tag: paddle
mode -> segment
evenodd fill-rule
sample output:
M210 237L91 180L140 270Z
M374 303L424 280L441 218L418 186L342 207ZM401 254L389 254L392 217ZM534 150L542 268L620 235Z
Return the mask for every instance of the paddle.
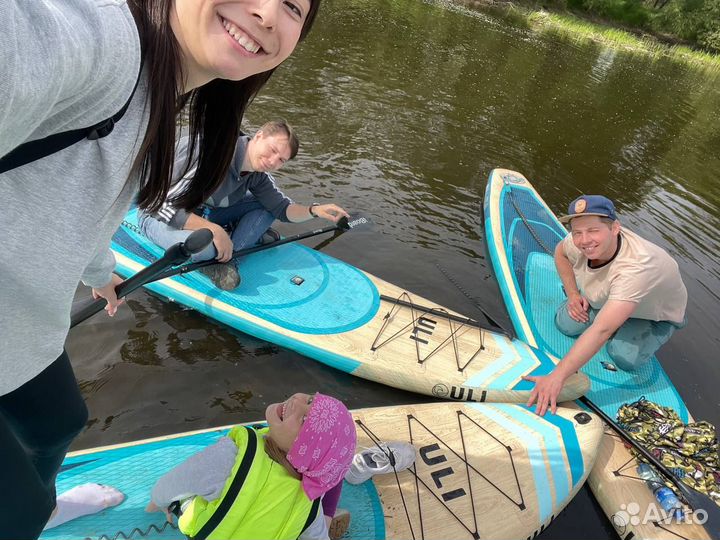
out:
M372 223L367 217L361 216L356 216L349 220L344 217L339 220L337 224L287 237L270 243L234 251L232 255L233 259L237 257L246 255L305 239L330 232L345 232ZM146 282L158 281L172 276L184 274L208 265L217 264L216 260L212 259L205 261L201 261L178 267L168 269Z
M675 485L695 512L702 511L707 515L707 519L703 526L710 536L716 540L720 540L720 507L707 495L692 488L680 480L646 449L637 441L631 437L601 409L587 397L583 396L578 399L602 418L608 425L612 427L625 442L631 445L652 465Z
M149 283L177 275L181 275L199 268L218 263L214 259L183 265L192 254L202 251L212 240L212 235L208 229L200 229L189 236L184 245L182 243L172 246L166 251L164 256L119 285L116 290L118 297L124 296ZM355 216L349 220L344 217L339 220L337 224L288 237L269 243L240 250L233 252L232 258L254 253L296 241L331 232L345 232L371 223L370 219L364 216ZM71 328L103 309L107 303L104 299L92 300L75 303L71 317ZM190 246L194 249L185 256L174 257L184 250L189 250ZM202 231L206 231L202 236L202 246L197 235ZM194 238L191 244L190 239Z
M156 280L158 276L171 267L179 265L187 261L193 254L201 252L212 242L213 235L209 229L199 229L190 234L184 243L178 243L167 249L162 257L130 278L119 284L116 288L117 298L123 297L147 283ZM78 307L74 305L71 317L71 328L103 309L108 304L104 298L99 298L77 303Z

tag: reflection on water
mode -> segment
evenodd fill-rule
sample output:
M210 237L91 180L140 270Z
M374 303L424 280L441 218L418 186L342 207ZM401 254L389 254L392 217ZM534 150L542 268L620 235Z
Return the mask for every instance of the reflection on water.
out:
M225 398L215 398L207 405L211 408L216 407L221 407L224 411L224 412L236 414L247 412L246 402L252 398L253 396L252 392L248 391L243 392L241 391L230 392Z
M276 177L284 190L299 202L335 201L352 211L362 211L376 223L375 229L354 231L328 242L322 249L383 278L474 317L479 316L468 295L501 320L505 313L484 254L480 211L486 178L494 166L516 169L528 176L556 213L580 193L603 193L615 200L623 224L671 251L680 264L690 295L689 324L662 350L661 360L696 416L717 422L719 366L715 359L720 337L716 315L719 297L720 185L714 177L720 170L720 89L709 79L685 66L553 38L541 38L504 20L450 4L400 0L383 1L327 0L313 34L277 73L250 110L249 128L274 116L283 116L296 126L301 140L301 155ZM426 399L344 375L290 352L210 322L195 313L138 292L113 322L99 316L73 331L68 346L94 419L76 445L87 446L261 418L268 403L282 400L292 392L320 390L345 398L351 407L418 401ZM601 514L584 493L573 505L573 517L561 519L547 532L557 538L608 530ZM306 226L282 226L284 232L298 232Z

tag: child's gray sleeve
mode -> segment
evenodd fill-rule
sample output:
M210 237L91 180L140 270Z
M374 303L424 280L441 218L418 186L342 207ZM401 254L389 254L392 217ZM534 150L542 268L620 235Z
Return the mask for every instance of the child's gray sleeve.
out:
M329 533L328 528L324 514L322 510L322 506L320 506L316 516L312 523L299 535L298 540L329 540Z
M174 501L181 500L198 495L210 501L219 497L231 472L236 459L238 449L234 442L229 437L222 437L218 442L191 456L158 479L151 492L151 499L159 508L165 508Z

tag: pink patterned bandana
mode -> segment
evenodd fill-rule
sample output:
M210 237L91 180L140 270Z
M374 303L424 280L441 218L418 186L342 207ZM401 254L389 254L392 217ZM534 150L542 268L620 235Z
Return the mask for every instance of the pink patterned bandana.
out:
M352 417L342 402L330 396L316 393L309 411L297 437L287 455L287 459L302 476L302 486L310 501L318 498L341 481L349 468L356 448L356 429Z

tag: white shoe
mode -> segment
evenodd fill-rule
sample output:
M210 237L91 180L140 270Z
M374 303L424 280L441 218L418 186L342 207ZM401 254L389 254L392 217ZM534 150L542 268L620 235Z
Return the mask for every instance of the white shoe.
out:
M354 456L350 467L344 479L351 484L359 484L367 480L376 474L382 474L403 471L414 463L416 455L415 447L411 444L406 442L387 442L364 450Z

